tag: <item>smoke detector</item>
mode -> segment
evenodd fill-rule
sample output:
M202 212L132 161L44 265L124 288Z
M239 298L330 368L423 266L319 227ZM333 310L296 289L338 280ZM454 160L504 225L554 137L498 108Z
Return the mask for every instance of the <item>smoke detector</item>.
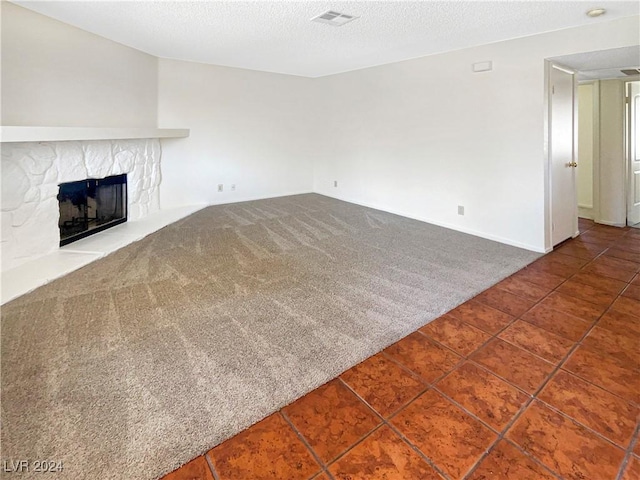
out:
M358 18L357 16L349 15L334 11L330 11L332 10L326 12L311 19L311 21L315 22L322 23L334 26L341 26L354 20Z

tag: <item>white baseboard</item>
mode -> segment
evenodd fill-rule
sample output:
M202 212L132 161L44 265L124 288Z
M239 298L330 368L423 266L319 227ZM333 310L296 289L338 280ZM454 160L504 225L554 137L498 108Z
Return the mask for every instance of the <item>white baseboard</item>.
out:
M539 253L547 253L552 250L511 240L507 238L485 233L459 226L437 221L426 217L410 215L403 212L387 208L383 206L360 201L337 195L331 195L317 191L315 193L347 202L397 215L450 229L512 246Z
M578 214L579 218L583 218L592 220L594 219L593 212L593 208L592 206L582 205L578 205Z
M617 222L613 222L602 220L595 220L594 219L595 223L604 225L622 228L626 226L626 222L622 223Z

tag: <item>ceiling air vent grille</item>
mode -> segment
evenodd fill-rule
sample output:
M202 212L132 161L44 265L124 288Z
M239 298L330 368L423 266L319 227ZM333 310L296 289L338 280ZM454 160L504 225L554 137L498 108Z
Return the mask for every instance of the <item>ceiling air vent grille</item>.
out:
M345 14L330 10L314 18L310 21L327 24L334 26L341 26L360 17Z
M640 68L635 68L637 69L625 69L621 70L622 73L626 75L631 76L639 75L640 73Z

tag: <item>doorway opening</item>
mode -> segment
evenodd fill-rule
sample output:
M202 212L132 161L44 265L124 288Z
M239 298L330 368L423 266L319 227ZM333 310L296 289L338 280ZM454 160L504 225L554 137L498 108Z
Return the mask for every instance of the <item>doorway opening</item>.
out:
M640 220L640 121L636 121L640 115L640 64L640 45L620 48L575 54L547 59L548 71L552 72L551 65L560 65L575 73L576 80L573 141L576 169L575 197L576 217L597 223L616 227L635 226ZM549 251L556 243L553 233L558 227L554 220L554 190L557 199L559 189L564 195L565 201L570 201L571 195L567 194L569 187L555 184L552 162L553 144L559 142L552 127L552 78L548 74L547 81L549 123L547 145L548 160L547 209L547 229L546 244ZM564 133L564 140L569 141L569 135Z

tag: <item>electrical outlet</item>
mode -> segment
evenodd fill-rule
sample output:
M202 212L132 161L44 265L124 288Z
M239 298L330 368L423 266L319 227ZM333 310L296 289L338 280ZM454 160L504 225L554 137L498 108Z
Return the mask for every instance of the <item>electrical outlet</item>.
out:
M460 205L458 205L458 215L464 216L465 213L464 210L465 207Z
M230 188L232 190L230 191L235 191L236 189L236 185L234 184L232 184Z
M223 192L223 184L218 184L218 192Z
M334 180L334 187L337 187L338 185L338 181L336 180Z

